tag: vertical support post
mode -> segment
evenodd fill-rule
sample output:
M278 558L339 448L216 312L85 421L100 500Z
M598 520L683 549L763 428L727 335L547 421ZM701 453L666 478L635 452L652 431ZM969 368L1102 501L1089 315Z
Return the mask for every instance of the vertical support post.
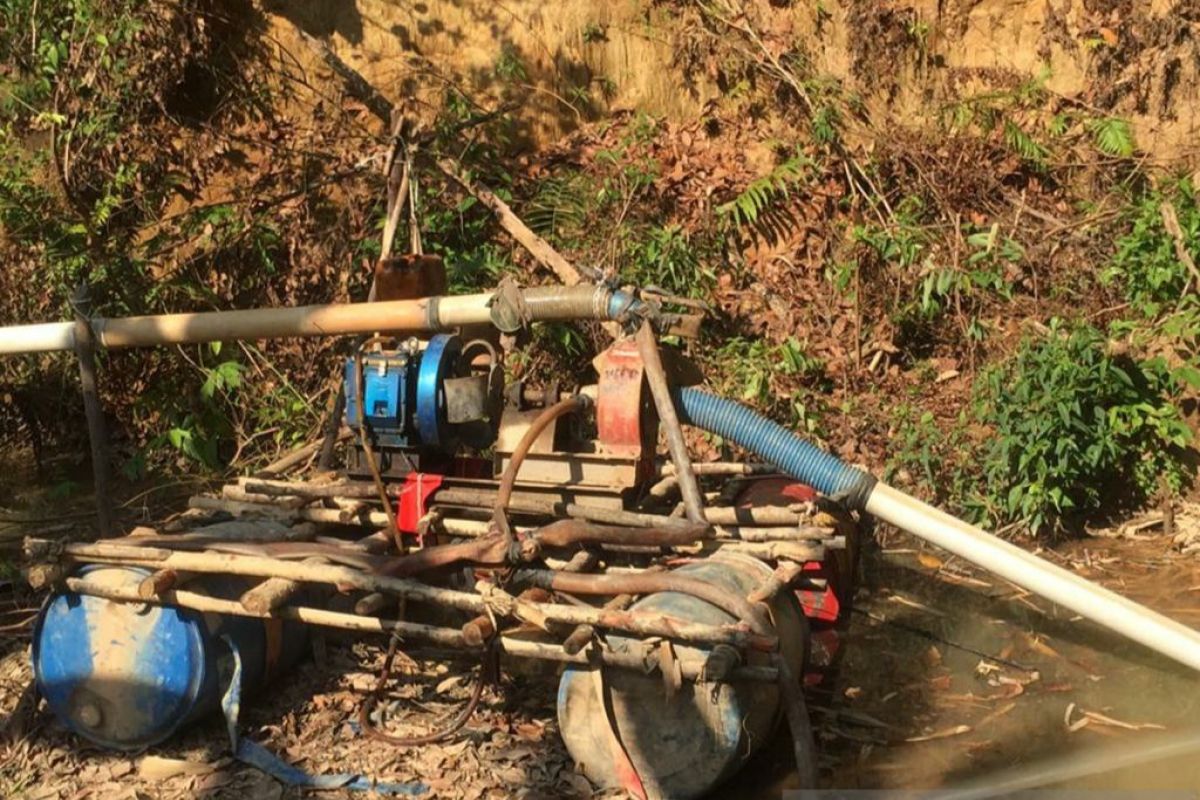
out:
M704 523L706 519L703 508L703 496L700 491L667 380L656 335L648 321L645 321L635 336L645 367L645 375L666 436L670 455L673 461L688 519L693 522Z
M90 298L86 281L78 286L73 297L72 304L75 310L75 326L74 331L75 351L79 365L81 388L89 438L98 526L102 536L107 538L113 534L114 520L109 478L109 451L107 430L98 393L95 360L95 340L90 321Z
M334 451L338 440L346 405L345 384L339 369L337 392L331 409L325 423L318 464L318 470L327 471L334 468Z

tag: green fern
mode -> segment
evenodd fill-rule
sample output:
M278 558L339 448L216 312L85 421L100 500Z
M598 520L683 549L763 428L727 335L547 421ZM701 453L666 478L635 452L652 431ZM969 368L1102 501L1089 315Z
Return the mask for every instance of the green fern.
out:
M589 192L594 191L587 178L579 173L571 173L564 175L551 177L541 182L536 194L523 211L530 227L541 236L555 238L569 236L582 226L588 214L590 206Z
M803 155L797 155L778 165L767 175L754 181L734 199L717 207L715 212L720 216L728 219L738 228L755 225L771 205L789 195L792 187L804 179L807 168L812 165L812 161Z
M1102 152L1108 155L1123 158L1131 157L1135 150L1135 142L1131 126L1126 120L1115 117L1105 117L1092 119L1089 125L1096 147Z
M1004 124L1004 137L1006 145L1023 159L1030 162L1038 164L1044 162L1048 154L1047 149L1035 140L1019 126L1010 120L1006 120Z

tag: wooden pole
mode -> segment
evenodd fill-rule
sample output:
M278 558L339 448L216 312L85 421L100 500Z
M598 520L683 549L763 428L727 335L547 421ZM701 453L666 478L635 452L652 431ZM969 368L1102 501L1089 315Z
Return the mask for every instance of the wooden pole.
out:
M284 578L270 578L243 593L239 599L240 604L249 612L256 614L268 614L290 602L303 589L303 584L298 581ZM319 557L305 559L305 563L311 563L320 564L327 563L326 559Z
M418 601L447 606L478 614L483 613L489 606L481 595L425 585L418 581L375 574L342 566L289 561L266 557L210 552L187 552L104 544L65 544L62 551L66 558L75 562L121 564L199 573L223 573L265 578L278 577L295 581L328 584L343 588L387 592ZM777 637L750 633L744 625L705 625L654 614L625 611L610 611L591 607L517 601L511 610L520 619L540 619L571 626L584 624L646 636L658 636L685 641L728 644L741 648L772 650L778 645Z
M703 500L679 419L676 411L660 353L658 341L650 322L644 320L636 336L637 347L643 362L646 378L667 442L671 458L676 470L676 476L689 520L699 523L706 522Z
M120 602L147 603L176 606L211 613L258 618L277 618L294 620L304 623L367 633L396 633L404 637L454 648L466 648L467 644L458 630L404 621L361 616L307 607L283 606L270 613L250 612L237 601L219 599L188 591L173 591L149 600L140 597L134 589L100 585L83 578L67 578L67 587L70 591ZM545 659L559 662L587 665L601 664L634 669L644 673L656 666L654 659L635 652L590 651L568 654L557 644L500 636L499 641L502 651L513 656ZM743 667L732 671L730 680L776 681L777 670L767 667ZM705 662L697 658L680 662L684 678L701 679L705 676Z
M276 497L294 496L313 499L342 497L356 499L371 498L376 496L376 489L372 484L363 482L348 483L344 482L323 484L317 483L304 483L257 479L245 481L244 488L247 493Z
M76 289L73 299L75 313L74 344L79 366L80 382L89 440L98 528L102 538L111 536L115 527L109 477L110 459L108 436L103 411L98 392L95 358L95 341L90 320L91 304L87 284L82 282Z

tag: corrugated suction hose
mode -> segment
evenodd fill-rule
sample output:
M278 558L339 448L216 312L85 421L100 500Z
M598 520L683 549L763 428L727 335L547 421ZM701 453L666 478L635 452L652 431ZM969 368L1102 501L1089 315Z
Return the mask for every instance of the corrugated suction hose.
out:
M851 508L862 510L876 483L873 476L849 465L778 424L737 402L696 389L674 387L672 391L681 422L700 428L725 438L754 453L789 476L809 484L825 495L839 499Z

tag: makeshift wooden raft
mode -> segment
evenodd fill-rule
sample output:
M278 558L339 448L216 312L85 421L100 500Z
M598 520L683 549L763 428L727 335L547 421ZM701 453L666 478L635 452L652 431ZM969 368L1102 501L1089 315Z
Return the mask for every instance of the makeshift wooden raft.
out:
M710 525L699 525L675 516L589 506L542 493L517 492L507 506L519 544L508 543L488 518L496 493L477 488L445 488L434 497L413 539L388 536L373 484L339 479L301 481L243 478L224 487L220 497L192 497L189 512L164 529L137 528L127 536L84 545L27 541L31 582L117 601L171 605L208 613L283 619L365 633L394 634L406 640L468 650L493 646L506 655L580 664L602 664L651 672L667 657L676 676L700 681L776 680L772 658L779 644L764 604L786 587L822 588L822 580L805 578L802 565L823 559L827 550L844 549L854 526L813 504L744 508L720 504L705 508ZM670 569L699 560L730 555L775 561L775 570L745 598L715 585L673 574ZM737 621L716 626L628 609L637 597L660 592L691 593L727 612ZM138 586L106 587L76 573L87 564L134 567L147 571ZM401 612L409 602L462 612L469 618L459 627L413 621ZM249 587L235 600L206 593L203 575L242 575ZM701 647L704 658L671 658L662 642ZM352 613L345 600L302 590L316 586L354 597ZM621 648L607 646L607 633L622 636ZM724 472L762 471L745 465L730 465ZM709 497L719 503L727 492L714 492ZM663 482L671 478L669 466L661 470ZM643 641L631 649L629 638Z

